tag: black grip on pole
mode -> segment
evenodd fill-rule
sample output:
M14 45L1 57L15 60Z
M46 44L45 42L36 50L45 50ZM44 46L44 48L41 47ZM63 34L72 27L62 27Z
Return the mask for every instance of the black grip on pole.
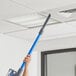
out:
M51 14L49 14L46 20L43 25L43 26L39 32L39 34L42 34L43 30L47 23L50 18Z

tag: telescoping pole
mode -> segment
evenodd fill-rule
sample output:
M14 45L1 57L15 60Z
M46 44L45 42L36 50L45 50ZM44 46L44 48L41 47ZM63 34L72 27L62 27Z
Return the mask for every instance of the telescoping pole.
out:
M31 55L33 51L33 50L37 43L39 39L43 32L43 30L45 27L47 23L50 18L51 15L49 14L47 18L39 32L36 38L29 51L27 55ZM26 62L23 62L17 73L14 75L12 76L20 76L20 74L22 71L25 66L26 68Z

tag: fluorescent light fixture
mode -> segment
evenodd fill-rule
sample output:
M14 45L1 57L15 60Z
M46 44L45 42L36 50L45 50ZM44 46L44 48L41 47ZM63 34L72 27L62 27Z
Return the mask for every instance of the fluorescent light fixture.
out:
M36 13L34 14L35 13L24 16L12 18L8 19L9 22L13 23L18 24L27 28L28 27L37 27L43 25L44 21L45 23L46 17L41 15L40 15ZM58 22L52 19L50 19L48 23L49 24L54 23Z
M32 13L34 14L28 14L24 16L17 17L8 19L10 21L15 23L20 22L28 21L37 19L42 18L44 17L36 13Z
M44 21L45 23L46 18L41 18L43 19L34 20L22 22L19 24L26 26L34 26L32 25L36 26L39 25L43 25ZM48 23L48 24L58 22L52 19L50 19Z

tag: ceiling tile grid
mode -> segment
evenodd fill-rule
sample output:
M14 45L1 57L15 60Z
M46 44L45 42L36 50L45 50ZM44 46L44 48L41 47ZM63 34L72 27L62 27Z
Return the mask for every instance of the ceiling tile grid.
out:
M75 22L76 20L76 12L72 13L67 13L61 12L59 11L64 11L68 9L71 9L76 8L76 0L56 0L58 1L54 0L30 0L32 1L28 0L29 1L23 0L3 0L1 1L0 2L0 12L1 10L0 15L0 33L11 36L23 39L30 40L34 39L36 36L39 30L45 21L47 17L48 14L51 13L51 17L43 34L42 39L48 39L46 38L57 36L57 35L60 36L64 34L66 34L64 35L74 33L76 32L75 29L76 31L75 27L76 28L72 23L72 26L68 26L69 25L71 25L67 22L73 22L73 21ZM63 24L61 23L66 23L64 22L68 23L67 26L65 24ZM61 24L59 24L60 22ZM76 24L76 23L73 23L75 24Z

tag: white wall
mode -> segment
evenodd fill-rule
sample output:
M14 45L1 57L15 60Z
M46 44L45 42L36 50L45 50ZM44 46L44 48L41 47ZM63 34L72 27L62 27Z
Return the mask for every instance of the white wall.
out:
M38 62L38 67L39 65L38 70L38 75L36 76L41 76L41 51L46 51L51 50L58 49L71 48L76 47L76 36L70 37L72 36L68 37L60 38L57 39L47 40L40 42L39 43L37 47L34 49L39 52L38 55L38 59L39 57Z
M27 42L22 40L6 36L2 35L0 35L0 75L5 76L7 72L10 67L14 68L16 70L18 69L22 62L22 60L27 53L30 46L31 46L32 42L30 43ZM41 76L41 51L53 50L56 49L71 48L76 47L76 38L75 36L73 37L68 37L64 38L56 39L41 41L37 44L36 48L34 49L35 51L33 52L32 59L31 63L29 67L29 74L30 72L29 76L33 75L34 76Z
M19 70L17 69L21 66L23 59L26 55L28 51L29 45L30 44L26 41L21 40L16 38L14 38L0 34L0 76L6 76L6 74L9 68L14 68L12 69ZM37 52L33 52L31 63L29 67L29 70L30 76L33 75L34 76L35 75L36 76L37 74L37 59L38 61L37 56Z

